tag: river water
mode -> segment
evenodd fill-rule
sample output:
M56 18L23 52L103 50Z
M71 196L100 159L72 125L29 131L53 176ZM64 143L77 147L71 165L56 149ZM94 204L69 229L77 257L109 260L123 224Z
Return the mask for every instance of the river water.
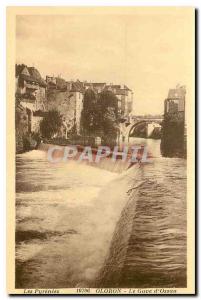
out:
M35 150L16 156L16 288L55 288L90 287L186 287L186 160L177 158L164 158L160 156L160 141L134 138L129 141L133 144L146 144L155 157L150 163L137 165L121 173L113 172L81 164L74 161L61 164L52 164L48 162L45 151Z

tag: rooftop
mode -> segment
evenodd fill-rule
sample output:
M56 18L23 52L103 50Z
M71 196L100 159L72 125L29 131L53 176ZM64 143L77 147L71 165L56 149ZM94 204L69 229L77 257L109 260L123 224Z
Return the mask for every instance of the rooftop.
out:
M30 82L34 82L39 84L41 86L46 87L46 83L44 79L41 76L38 70L34 67L27 67L27 66L23 64L21 65L17 65L16 63L15 69L16 77L20 76L23 79Z

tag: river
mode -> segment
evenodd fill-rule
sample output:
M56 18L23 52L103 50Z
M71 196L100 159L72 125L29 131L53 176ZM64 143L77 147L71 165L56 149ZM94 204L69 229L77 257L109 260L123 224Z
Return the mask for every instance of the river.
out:
M160 140L131 138L129 143L136 144L146 144L155 157L151 163L136 165L120 174L78 163L74 161L61 164L52 164L47 161L46 152L35 150L16 156L16 288L55 288L90 287L186 287L186 160L177 158L164 158L160 156Z

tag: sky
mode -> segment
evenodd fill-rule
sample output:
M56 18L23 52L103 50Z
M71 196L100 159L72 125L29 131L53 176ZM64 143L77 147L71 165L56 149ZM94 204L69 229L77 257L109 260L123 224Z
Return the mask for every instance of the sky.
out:
M85 80L93 82L104 82L116 84L126 84L134 93L133 114L163 114L164 100L167 96L169 88L173 88L178 84L186 85L188 94L193 70L193 40L194 39L192 9L164 9L133 9L131 14L124 14L123 10L118 13L99 14L95 11L85 14L41 15L17 15L16 20L16 62L36 67L44 78L48 75L59 75L67 80Z

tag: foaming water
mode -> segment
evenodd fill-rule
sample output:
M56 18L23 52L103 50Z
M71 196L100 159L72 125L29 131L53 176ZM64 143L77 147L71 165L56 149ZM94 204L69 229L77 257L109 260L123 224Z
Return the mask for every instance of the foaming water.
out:
M98 271L103 264L115 226L120 216L121 211L126 202L126 196L127 184L125 178L114 173L88 166L80 165L72 161L66 164L54 165L47 162L43 155L37 152L31 152L17 156L17 179L16 212L17 216L16 233L16 247L17 279L16 283L18 287L60 287L89 286L95 278Z
M47 161L46 152L36 150L16 156L16 267L16 288L47 288L88 287L99 286L109 287L174 286L186 286L186 200L185 196L186 182L186 168L185 161L181 159L167 159L161 158L155 159L154 163L141 166L137 165L119 175L105 170L83 165L73 161L63 164L51 164Z

